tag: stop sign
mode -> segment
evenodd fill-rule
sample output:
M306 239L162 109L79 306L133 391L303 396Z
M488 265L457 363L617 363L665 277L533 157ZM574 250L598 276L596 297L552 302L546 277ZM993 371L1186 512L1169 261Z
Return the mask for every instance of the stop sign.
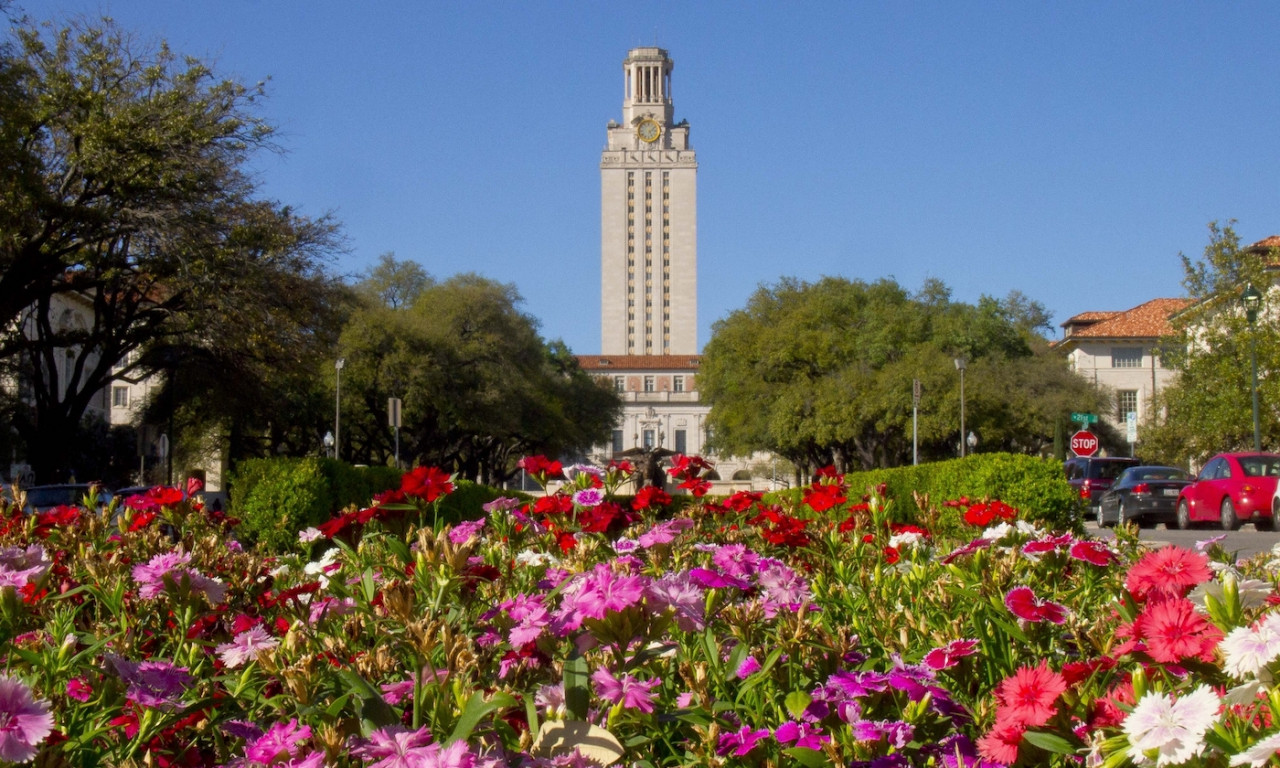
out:
M1099 440L1094 434L1086 430L1080 430L1071 437L1070 448L1078 456L1085 457L1092 456L1099 450Z

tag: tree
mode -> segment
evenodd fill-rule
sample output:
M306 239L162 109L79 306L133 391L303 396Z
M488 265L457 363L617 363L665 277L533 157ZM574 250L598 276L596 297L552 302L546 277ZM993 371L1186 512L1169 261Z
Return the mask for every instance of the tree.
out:
M536 320L518 310L521 299L514 287L466 273L439 283L427 279L410 305L368 300L351 318L341 334L340 353L347 361L342 388L344 454L364 462L384 464L393 453L392 436L385 419L386 398L399 396L403 401L402 455L412 461L446 467L469 478L494 483L510 478L515 459L526 453L564 454L584 451L606 439L621 406L615 394L584 372L561 342L545 342L537 333ZM414 273L392 259L379 265L383 274L402 275ZM365 298L385 295L367 280L355 288Z
M919 379L923 388L918 429L922 457L939 458L954 455L959 434L959 383L953 359L961 355L968 360L966 387L967 424L981 432L984 448L1039 453L1052 441L1056 423L1082 402L1093 404L1099 395L1071 373L1035 331L1047 322L1044 308L1016 293L1001 301L984 296L976 306L952 302L947 287L932 279L914 297L890 279L869 283L833 278L807 283L789 278L757 290L746 305L715 325L700 368L699 388L712 405L710 420L716 450L742 456L761 449L775 452L805 470L833 462L838 468L892 466L910 461L912 442L912 382Z
M244 165L254 151L270 147L271 129L253 110L262 90L221 79L199 61L179 58L165 46L141 49L109 20L58 27L16 26L0 66L0 156L5 170L0 179L0 317L12 331L0 338L0 355L31 388L30 409L19 408L13 419L40 479L67 473L65 445L73 440L92 401L115 376L139 378L172 367L182 350L203 349L224 364L236 356L217 349L222 342L239 351L281 347L313 334L317 316L286 305L323 304L332 284L320 264L336 244L334 224L324 219L310 220L277 203L260 200ZM86 323L62 323L56 313L69 302L87 302Z
M1280 250L1242 248L1232 222L1209 224L1209 240L1200 259L1194 261L1182 254L1185 290L1195 303L1175 320L1175 336L1162 343L1164 364L1178 372L1177 380L1158 394L1153 412L1159 416L1144 425L1144 444L1149 458L1182 465L1221 451L1252 448L1252 410L1251 347L1256 344L1263 450L1271 450L1280 445L1280 410L1280 382L1269 373L1280 368L1280 314L1265 305L1251 328L1239 300L1245 284L1253 283L1274 303L1273 277L1267 272L1280 262Z

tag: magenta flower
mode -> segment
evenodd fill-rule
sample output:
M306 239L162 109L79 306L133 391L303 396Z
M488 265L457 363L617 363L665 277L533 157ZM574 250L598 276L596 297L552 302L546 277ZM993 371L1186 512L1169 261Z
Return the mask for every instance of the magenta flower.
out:
M311 738L312 732L308 726L299 726L297 719L292 719L287 723L275 723L264 734L247 745L246 754L248 760L267 765L297 757L300 750Z
M695 568L690 571L690 577L697 584L708 589L729 587L730 586L745 591L751 588L751 584L748 580L723 574L705 568Z
M1029 587L1021 586L1011 590L1006 594L1005 601L1006 607L1018 618L1034 623L1049 621L1055 624L1063 624L1067 614L1066 606L1037 597Z
M262 652L273 649L278 646L279 642L276 638L270 636L262 625L256 625L248 630L237 634L231 642L218 645L215 649L223 663L229 668L236 668L257 659Z
M0 760L18 763L30 760L37 754L39 744L47 738L54 727L49 702L35 699L30 688L19 679L0 675Z
M759 555L741 544L731 544L718 547L713 556L713 562L725 573L731 576L745 578L753 576L758 567L760 559Z
M661 544L671 543L675 538L677 534L694 526L693 520L686 518L676 518L655 524L651 529L638 537L638 542L641 547L648 548Z
M366 742L350 751L352 755L360 758L368 763L367 768L413 768L420 765L435 764L427 762L439 751L439 746L434 744L429 729L425 726L417 730L410 730L402 726L394 725L373 731Z
M108 655L107 660L126 684L126 699L141 706L165 710L173 710L178 708L181 698L195 680L185 668L175 666L172 662L151 660L140 662L134 662L115 655Z
M609 612L621 611L640 602L644 596L646 581L643 577L616 575L606 564L600 563L591 570L578 575L564 591L562 603L556 617L557 630L562 633L579 628L583 619L604 619Z
M740 679L745 679L761 669L762 665L752 656L748 654L739 665L736 671L736 676Z
M158 554L145 564L135 565L132 571L133 580L139 585L139 597L149 600L159 597L166 590L166 579L181 590L185 588L191 592L200 592L206 595L212 604L216 605L224 599L227 588L221 581L205 576L194 569L184 567L190 562L190 554L179 551Z
M668 609L673 610L677 626L684 631L701 631L705 626L706 599L704 590L697 585L689 572L681 572L665 576L651 583L646 592L646 600L652 611L659 612Z
M604 500L604 495L599 489L591 488L586 488L574 492L572 499L574 504L584 507L595 507L600 505Z
M797 747L821 750L823 744L830 741L830 737L817 728L807 723L788 721L774 730L774 738L781 743L793 743Z
M1114 554L1104 542L1089 540L1081 540L1072 545L1069 553L1072 558L1098 566L1106 566L1114 562L1116 558Z
M457 545L464 544L472 538L477 537L486 525L486 519L460 522L450 530L448 535L451 542Z
M592 679L595 684L597 695L612 704L621 703L624 708L634 708L646 713L653 713L653 708L652 690L662 683L661 678L654 678L648 681L642 681L629 674L623 674L621 678L614 677L607 669L602 667L592 674Z
M770 736L770 731L766 729L751 729L747 726L743 726L735 732L721 734L716 751L718 755L723 756L731 754L735 756L744 756L750 752L759 741Z

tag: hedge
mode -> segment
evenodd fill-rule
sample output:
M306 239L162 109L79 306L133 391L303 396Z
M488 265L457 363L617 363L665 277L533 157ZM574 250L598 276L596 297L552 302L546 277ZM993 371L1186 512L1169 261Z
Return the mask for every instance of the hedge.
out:
M911 466L847 473L844 478L852 501L861 494L869 494L882 484L886 487L885 495L890 501L889 514L896 522L922 522L939 532L958 533L963 527L963 508L943 507L943 502L967 499L972 502L988 499L998 499L1018 509L1020 518L1060 530L1082 531L1080 498L1067 483L1062 462L1056 459L1004 453L985 453L951 460ZM800 500L801 490L795 489L782 495L796 503ZM917 495L928 503L923 511L916 502Z

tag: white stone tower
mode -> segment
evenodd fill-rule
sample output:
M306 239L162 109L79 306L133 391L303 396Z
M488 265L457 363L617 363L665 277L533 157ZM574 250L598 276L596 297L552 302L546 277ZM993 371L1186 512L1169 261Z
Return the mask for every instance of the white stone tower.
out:
M672 61L666 51L655 46L632 49L623 63L624 79L623 123L609 121L606 147L601 157L602 355L697 355L696 158L689 144L688 122L674 123L671 90Z

